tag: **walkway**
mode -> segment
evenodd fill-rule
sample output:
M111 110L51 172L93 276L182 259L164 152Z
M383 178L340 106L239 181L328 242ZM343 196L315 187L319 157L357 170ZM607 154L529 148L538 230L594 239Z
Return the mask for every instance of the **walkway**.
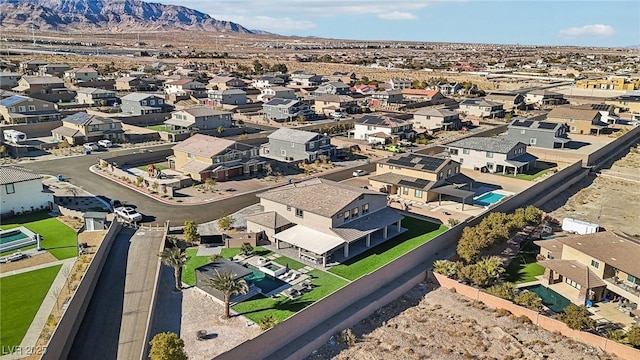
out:
M37 265L21 269L5 272L0 273L0 278L11 276L23 273L41 269L62 264L68 264L71 260L71 263L75 262L76 258L72 258L46 263Z

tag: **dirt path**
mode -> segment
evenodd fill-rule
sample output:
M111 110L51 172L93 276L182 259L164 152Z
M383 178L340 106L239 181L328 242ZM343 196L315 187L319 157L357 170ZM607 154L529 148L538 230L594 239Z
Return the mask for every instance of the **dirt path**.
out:
M442 288L426 293L426 287L421 284L356 326L352 329L357 339L355 344L348 346L339 341L333 345L330 343L313 353L308 359L511 359L550 359L565 360L618 359L616 357L557 334L546 331L512 316L502 314Z

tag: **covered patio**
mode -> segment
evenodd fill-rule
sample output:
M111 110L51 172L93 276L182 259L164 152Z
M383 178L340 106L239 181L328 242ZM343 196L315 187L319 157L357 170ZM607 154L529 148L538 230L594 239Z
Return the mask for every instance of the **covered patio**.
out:
M571 260L552 259L537 262L546 269L543 276L543 283L550 286L562 283L563 285L570 286L575 292L568 299L575 303L584 304L588 301L595 302L603 301L606 296L606 283L599 277L585 266L577 261Z
M516 176L520 173L529 170L532 166L535 167L535 163L537 159L537 157L526 152L516 157L505 161L507 163L512 166L503 165L497 164L494 172Z
M456 185L447 185L431 189L431 191L438 194L438 204L440 207L442 200L442 195L447 195L462 199L462 211L464 211L464 206L467 201L467 198L471 197L472 199L476 192L461 189Z

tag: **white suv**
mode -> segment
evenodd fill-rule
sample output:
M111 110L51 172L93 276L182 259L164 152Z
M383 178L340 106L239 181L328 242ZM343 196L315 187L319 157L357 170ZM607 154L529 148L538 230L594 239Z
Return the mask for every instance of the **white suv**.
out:
M97 144L93 142L89 142L84 144L83 145L84 149L92 151L96 151L100 149L99 148Z
M105 148L109 148L113 146L113 144L110 140L104 139L98 141L98 145Z
M115 212L116 216L120 217L128 221L138 222L142 220L142 215L135 210L134 208L130 207L119 207L115 209L114 210L114 214Z

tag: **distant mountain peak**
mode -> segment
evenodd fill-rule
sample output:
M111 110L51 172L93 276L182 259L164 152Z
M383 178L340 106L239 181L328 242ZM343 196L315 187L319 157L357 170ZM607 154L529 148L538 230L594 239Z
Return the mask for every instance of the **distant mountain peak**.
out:
M194 30L241 33L254 33L237 23L215 19L208 15L193 9L182 6L145 2L140 0L0 0L0 27L7 28L29 28L34 27L45 30L98 30L119 32L149 30Z

